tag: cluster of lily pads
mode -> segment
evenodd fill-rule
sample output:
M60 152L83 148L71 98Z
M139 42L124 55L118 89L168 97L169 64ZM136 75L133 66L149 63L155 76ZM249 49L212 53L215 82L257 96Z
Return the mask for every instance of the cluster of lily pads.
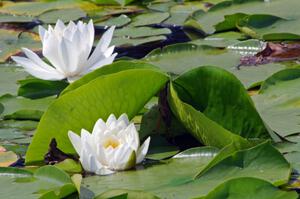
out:
M64 0L23 2L4 1L0 3L0 187L1 198L129 198L187 198L220 199L227 198L298 199L300 159L300 70L297 51L300 17L297 11L298 0L228 0L184 1L163 0L145 1L94 0L90 1ZM288 51L291 43L294 51Z

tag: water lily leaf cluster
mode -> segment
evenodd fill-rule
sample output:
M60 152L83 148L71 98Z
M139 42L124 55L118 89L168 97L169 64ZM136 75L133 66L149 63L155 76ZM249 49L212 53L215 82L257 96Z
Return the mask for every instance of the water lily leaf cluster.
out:
M299 197L300 143L299 107L300 101L299 36L300 16L298 10L300 3L296 0L208 0L204 1L146 0L142 1L126 0L94 0L88 1L74 0L50 1L0 1L0 192L6 198L120 198L189 198L216 199L227 197L236 199L245 198L279 199ZM45 67L60 74L64 68L64 76L39 74ZM81 68L89 70L73 78L74 74L69 73L71 68ZM95 66L87 63L90 58L100 61ZM114 57L109 61L102 63L105 57ZM59 50L46 53L60 45ZM127 144L123 151L117 147ZM47 38L54 35L53 41ZM76 39L79 45L73 45Z

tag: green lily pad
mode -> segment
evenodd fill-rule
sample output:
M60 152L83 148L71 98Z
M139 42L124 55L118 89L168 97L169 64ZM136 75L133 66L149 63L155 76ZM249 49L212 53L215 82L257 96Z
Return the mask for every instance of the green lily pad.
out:
M59 19L66 23L72 20L77 20L86 17L86 13L79 8L70 8L68 9L62 9L52 10L45 12L37 17L39 18L38 19L45 23L55 24L57 21Z
M18 81L20 85L19 89L18 90L18 96L22 96L27 98L34 99L46 97L54 95L57 95L70 84L64 81L50 81L33 78L29 78L29 79L20 80Z
M165 12L166 13L155 12L151 12L153 13L148 13L139 15L134 18L133 19L131 25L134 26L144 26L153 24L157 24L161 23L169 17L169 13Z
M125 27L121 29L117 29L114 34L114 38L115 37L113 40L116 38L121 37L135 38L146 37L161 35L166 35L171 33L171 31L167 28L160 28L142 27Z
M79 5L75 2L71 0L60 0L62 1L44 2L22 2L7 4L0 8L0 12L15 15L19 15L36 16L40 15L45 12L52 10L58 9L73 8L79 7Z
M112 44L116 45L117 46L136 46L153 42L158 42L166 40L167 38L168 37L164 36L160 35L162 36L152 36L144 38L137 38L133 39L127 38L114 38L112 42Z
M300 126L299 122L300 112L299 106L300 100L300 93L298 92L300 84L300 69L286 69L275 74L267 79L263 84L259 94L252 97L258 111L266 124L274 131L278 134L283 137L298 133L300 132Z
M75 161L76 160L70 159L65 159L65 160L54 165L54 166L63 170L69 173L78 173L82 172L82 168L80 163Z
M8 35L4 37L0 36L0 50L1 48L0 55L0 63L2 63L6 61L11 56L21 52L21 48L24 47L29 48L33 50L37 50L41 49L41 44L38 40L38 36L32 33L15 31L0 29L0 35L4 34Z
M166 24L171 24L180 25L182 26L186 20L191 14L197 10L205 10L205 7L204 2L199 2L193 1L195 2L186 2L183 4L175 5L171 7L169 11L171 16L165 21L163 22Z
M117 17L113 17L105 21L100 22L96 23L95 22L95 26L111 26L122 27L130 23L131 21L131 20L127 15L123 14Z
M285 198L294 199L298 198L298 193L294 191L286 192L288 191L283 191L279 189L270 183L266 181L256 178L252 178L246 177L248 178L238 178L230 180L220 185L211 192L206 196L199 199L219 199L225 197L232 199L239 199L241 198L254 199L258 198L263 199L287 199Z
M139 198L148 199L159 199L158 197L150 193L149 193L142 191L135 191L131 190L117 189L119 190L114 190L108 191L102 194L95 197L95 199L104 199L113 198L124 199L141 199Z
M2 66L1 64L0 69L0 96L4 95L5 94L17 95L17 91L19 86L18 84L18 80L23 79L28 75L24 70L18 67L16 67L12 65Z
M5 95L1 97L0 98L0 103L4 106L4 110L1 115L1 118L10 119L39 120L43 113L48 107L49 105L54 99L53 97L44 98L33 100L25 98L12 96L13 95Z
M23 130L28 130L28 131L36 129L36 128L38 124L38 122L37 121L27 120L0 120L0 128L13 128Z
M7 14L4 14L0 13L0 23L26 23L30 22L34 20L34 18L29 16L19 16Z
M6 151L4 152L0 152L0 167L7 167L9 166L18 160L18 157L14 152L10 151Z
M0 188L2 196L8 199L19 198L25 198L32 199L37 198L45 198L45 195L52 196L47 198L62 198L70 195L77 192L76 188L68 174L57 168L53 166L46 166L38 169L33 173L19 169L15 168L0 168Z

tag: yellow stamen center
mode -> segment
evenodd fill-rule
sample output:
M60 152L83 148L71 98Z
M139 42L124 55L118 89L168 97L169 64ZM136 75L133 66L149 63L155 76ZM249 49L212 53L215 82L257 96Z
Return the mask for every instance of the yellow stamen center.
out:
M113 148L115 148L119 146L120 144L121 143L117 140L112 138L109 138L105 140L103 144L104 148L108 148L110 146Z

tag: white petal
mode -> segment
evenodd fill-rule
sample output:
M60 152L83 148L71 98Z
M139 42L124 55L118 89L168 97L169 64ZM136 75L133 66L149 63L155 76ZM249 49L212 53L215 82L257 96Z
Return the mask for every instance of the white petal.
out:
M22 57L14 56L10 57L16 62L22 66L23 66L26 71L32 75L40 79L49 80L61 80L65 78L62 74L54 70L55 71L50 71L46 70L29 59Z
M113 148L109 150L106 151L106 155L108 163L108 168L112 169L113 170L124 170L129 169L135 166L136 160L136 155L134 150L128 145L126 144L124 144L117 147L118 148Z
M95 30L94 29L93 20L91 19L87 25L87 30L88 34L86 35L89 35L89 44L88 42L89 46L90 50L91 50L93 45L94 39Z
M94 126L92 133L92 135L96 136L94 137L101 136L106 129L107 127L106 128L106 124L101 118L99 119L98 119Z
M115 46L112 46L108 48L103 54L106 58L110 57L113 53L115 48Z
M58 33L62 33L65 28L66 28L63 22L59 19L58 19L54 28L54 31Z
M73 44L76 42L71 42L67 39L63 37L61 43L61 50L64 56L63 55L64 65L66 68L63 70L70 76L74 75L75 72L77 72L78 66L78 61L81 57L79 55L79 51L76 45Z
M117 120L114 114L110 114L110 115L107 120L106 122L106 126L109 127L112 123L116 123L117 121Z
M94 156L90 154L89 157L89 164L90 166L89 171L95 173L97 173L95 172L103 168L102 164L97 161L95 157L96 156Z
M101 44L98 44L102 52L104 52L109 46L111 42L113 35L114 29L115 31L115 26L113 26L109 28L102 36L99 42Z
M82 149L81 140L80 136L75 133L71 131L69 131L68 134L68 136L72 144L78 155L80 155Z
M113 63L114 60L117 55L117 53L114 53L113 55L107 58L100 60L93 65L89 68L87 69L89 70L83 72L86 74L90 72L102 67L102 66L107 65Z
M90 171L89 158L89 154L86 149L83 148L80 155L80 160L81 164L84 169L84 170L89 171Z
M44 38L47 31L44 27L40 25L39 28L39 35L42 42L43 43Z
M127 141L131 143L129 143L132 148L136 151L137 151L140 144L139 137L139 135L134 124L133 123L131 124L127 127L126 131L128 135L128 139L129 138L131 139Z
M127 125L129 125L129 121L128 117L126 113L124 113L118 118L118 122L122 121Z
M71 20L65 29L63 33L63 37L68 38L70 39L68 40L72 40L73 38L74 32L75 32L77 28L75 23L72 21Z
M110 157L108 156L106 156L106 152L104 147L99 143L97 146L97 151L96 156L97 154L97 159L100 163L104 165L108 165L108 160L106 159Z
M137 153L136 163L138 164L141 163L144 159L148 151L150 142L150 137L148 137L141 147L139 149Z
M61 41L58 40L54 34L49 34L49 36L44 40L43 47L43 54L51 63L59 72L64 73L65 71L63 70L67 67L64 66L63 56L64 57L61 53L62 53L61 48Z
M113 36L113 31L114 33L115 26L113 26L107 30L102 36L96 47L94 51L89 58L88 63L91 67L91 65L95 65L96 62L99 62L99 58L98 57L102 55L107 49L108 48Z
M81 136L82 144L85 144L86 142L87 146L83 146L83 147L87 147L91 150L93 150L94 145L94 141L92 136L87 130L83 129L81 131Z
M55 69L43 61L39 56L29 49L25 48L22 48L22 50L27 57L33 62L37 65L38 65L44 69L48 71L56 71Z

